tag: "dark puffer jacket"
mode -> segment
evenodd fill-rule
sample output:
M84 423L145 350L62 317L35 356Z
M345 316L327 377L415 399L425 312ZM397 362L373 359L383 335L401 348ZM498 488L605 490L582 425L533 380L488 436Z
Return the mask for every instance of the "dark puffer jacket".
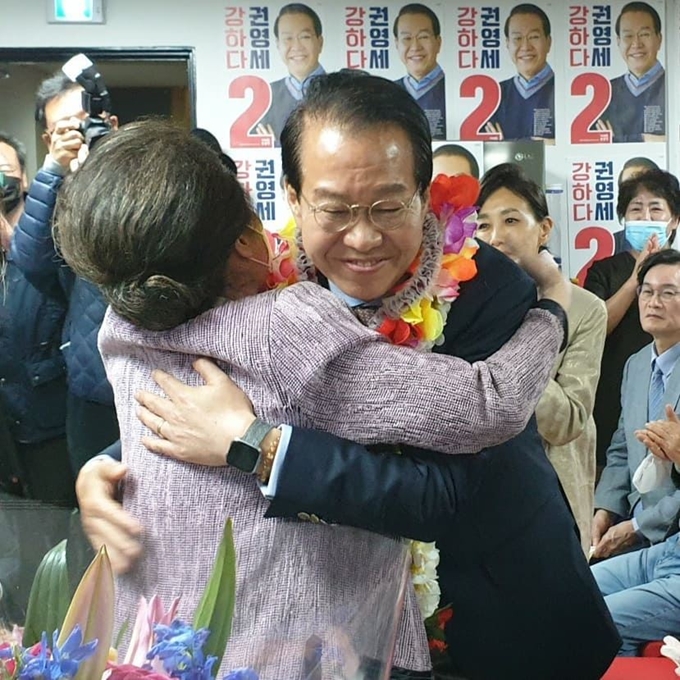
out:
M67 305L63 295L53 298L45 295L29 283L22 273L10 259L7 263L4 286L0 300L0 400L13 441L23 443L36 443L63 435L65 427L66 384L66 367L59 346Z
M68 311L62 334L62 347L67 367L69 393L77 397L108 405L113 405L113 393L107 378L97 346L97 337L107 305L98 289L88 282L76 276L56 252L52 234L52 218L56 202L57 192L64 178L43 168L37 174L30 187L23 214L14 233L11 250L12 259L32 284L45 294L53 298L61 294L68 300Z

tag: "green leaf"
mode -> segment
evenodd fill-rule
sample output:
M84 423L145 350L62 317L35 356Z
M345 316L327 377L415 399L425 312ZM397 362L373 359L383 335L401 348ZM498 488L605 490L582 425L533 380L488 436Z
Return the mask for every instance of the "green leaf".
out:
M129 628L130 624L130 619L126 618L123 622L121 626L114 642L113 647L116 651L120 648L123 639Z
M232 518L228 518L225 524L224 530L213 569L194 617L194 629L208 628L211 632L204 647L205 653L217 657L215 668L219 668L231 632L235 603L236 581L236 557L233 536Z
M47 632L50 639L53 632L58 629L69 606L69 593L66 557L66 540L63 540L46 553L37 569L31 589L22 642L24 646L30 646L40 641L43 631Z
M74 594L62 625L57 643L62 646L77 624L81 628L84 643L97 639L98 643L94 654L81 664L74 680L90 680L94 678L100 678L105 669L110 649L113 631L114 591L113 573L105 546L102 546L83 576Z

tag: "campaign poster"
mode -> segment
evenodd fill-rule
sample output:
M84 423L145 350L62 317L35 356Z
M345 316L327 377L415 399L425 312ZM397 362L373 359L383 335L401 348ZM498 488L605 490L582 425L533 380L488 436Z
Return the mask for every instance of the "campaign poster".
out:
M551 3L534 4L505 2L501 4L472 3L450 7L448 11L455 41L455 80L452 84L457 104L453 124L460 140L504 141L527 140L539 140L554 145L556 128L555 111L555 84L560 82L551 63L555 50L553 43L553 24L560 25L553 17L554 11Z
M662 37L665 11L663 1L635 2L635 9L621 13L627 4L619 1L608 4L571 4L568 8L568 27L569 45L566 62L568 66L568 111L571 144L612 144L666 141L666 103L665 52Z
M278 149L257 150L253 149L240 149L231 152L237 166L237 178L250 196L254 208L266 229L277 232L285 226L291 215L282 186L282 176L280 154Z
M415 5L402 2L390 2L379 5L365 4L338 5L331 13L336 14L339 8L342 14L333 20L333 26L341 25L343 32L343 43L340 47L342 51L342 62L338 68L360 69L394 81L404 89L417 101L427 118L433 140L450 140L447 111L448 103L445 62L447 58L446 29L443 21L444 13L441 3L424 3Z
M608 257L614 253L622 226L617 216L618 185L633 173L640 172L643 163L647 165L652 163L664 170L666 166L665 149L648 145L640 145L633 148L638 152L631 154L628 146L610 150L607 154L603 154L601 149L584 147L566 160L565 167L568 173L567 190L567 200L569 231L569 274L582 283L592 262Z
M466 174L479 179L485 171L484 158L484 150L482 142L434 142L432 146L433 150L433 178L440 174L451 176L462 174Z
M279 8L271 5L234 5L225 7L223 28L224 32L227 111L229 120L228 145L230 149L249 148L265 149L279 146L280 134L287 117L304 95L304 85L310 75L325 72L321 62L323 46L321 5L304 5L306 11L286 14L279 17Z
M311 2L290 4L230 4L221 9L223 46L223 126L215 131L225 148L240 164L240 177L247 181L257 210L268 228L279 229L290 216L281 186L280 133L287 118L317 74L343 69L360 69L395 81L418 101L430 124L435 152L445 143L453 147L434 160L458 171L483 172L501 161L519 162L539 184L561 186L570 251L564 255L571 274L580 276L591 260L613 253L611 234L619 229L609 195L616 195L617 175L628 158L647 155L666 168L665 42L661 38L665 13L663 1L652 0L622 14L624 1L601 4L521 3L505 0L493 4L432 2L413 7L408 3L390 0L379 4ZM469 151L475 163L464 159L460 149ZM539 154L530 144L539 144L545 152Z

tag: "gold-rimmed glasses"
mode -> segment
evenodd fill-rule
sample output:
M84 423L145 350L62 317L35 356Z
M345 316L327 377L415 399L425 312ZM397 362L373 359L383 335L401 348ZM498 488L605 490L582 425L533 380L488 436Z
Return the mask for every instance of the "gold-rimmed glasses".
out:
M323 230L330 233L338 233L352 226L357 222L360 210L366 209L370 221L379 231L392 231L400 228L405 222L407 214L411 211L414 201L419 193L417 189L407 202L396 199L385 199L377 201L370 205L350 204L340 201L325 201L319 204L312 204L304 195L300 194L314 216L319 227Z

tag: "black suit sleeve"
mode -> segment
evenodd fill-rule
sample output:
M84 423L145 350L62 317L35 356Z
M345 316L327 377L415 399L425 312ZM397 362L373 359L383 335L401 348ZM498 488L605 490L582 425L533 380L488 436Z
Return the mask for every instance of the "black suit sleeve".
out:
M279 473L276 496L271 502L267 516L295 517L301 512L316 515L326 522L359 527L381 533L397 535L424 541L439 540L448 527L444 519L454 515L475 482L476 467L469 468L461 461L469 456L443 456L423 451L400 454L393 452L375 453L358 444L321 432L294 428L284 463Z
M113 443L101 451L100 451L98 455L107 455L114 459L118 461L122 461L122 456L121 443L119 439Z
M447 320L445 332L445 343L441 349L444 353L463 358L469 362L484 360L501 348L517 331L529 309L536 303L537 295L534 282L516 263L495 248L481 242L475 260L479 271L472 280L461 285L461 296L452 304Z

